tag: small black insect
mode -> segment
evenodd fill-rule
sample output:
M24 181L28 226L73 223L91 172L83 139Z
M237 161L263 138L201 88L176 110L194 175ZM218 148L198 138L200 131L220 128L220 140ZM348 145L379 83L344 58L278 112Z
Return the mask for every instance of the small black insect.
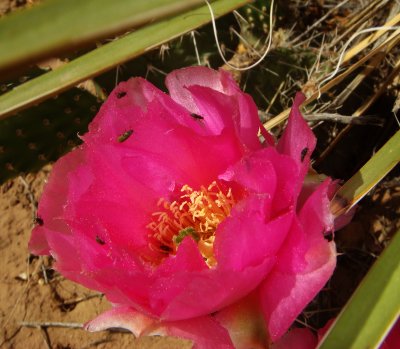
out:
M121 92L117 92L116 97L119 99L124 98L122 97L126 96L127 93L124 91L119 91Z
M191 116L196 119L201 120L202 120L204 119L205 118L197 114L193 113L191 113Z
M105 241L101 239L97 234L96 237L96 242L101 245L105 245Z
M37 215L34 219L34 223L40 226L43 226L44 222L42 218L38 216Z
M133 134L133 130L128 130L118 137L118 142L120 142L121 143L125 141Z
M307 147L305 148L301 151L301 162L303 162L305 157L307 154L309 149Z

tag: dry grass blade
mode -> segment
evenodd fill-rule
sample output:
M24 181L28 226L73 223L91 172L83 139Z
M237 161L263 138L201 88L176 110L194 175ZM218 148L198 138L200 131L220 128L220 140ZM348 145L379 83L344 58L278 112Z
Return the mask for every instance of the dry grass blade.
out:
M370 18L369 16L377 10L377 7L381 7L389 2L387 1L389 0L373 0L359 11L355 12L348 17L347 28L351 26L353 29L353 25L358 23L359 26L361 22L366 22L366 18Z
M352 117L359 117L385 92L387 88L392 82L400 73L400 58L396 64L392 71L385 81L381 85L377 91L369 98L353 113ZM316 161L316 165L323 160L335 147L339 142L351 129L352 125L349 125L342 129L339 133L335 139L331 142L327 149L324 150Z
M355 63L346 68L346 70L338 76L334 77L336 75L335 71L329 75L329 81L324 85L316 90L302 105L305 106L315 101L320 95L329 91L336 86L351 74L355 70L360 67L373 57L382 54L382 52L388 52L396 46L400 41L400 29L398 29L393 33L377 47L373 49ZM394 24L397 24L400 20L400 14L384 25L388 28L380 30L376 33L372 34L362 41L357 44L344 54L341 64L344 65L356 55L366 48L370 44L377 40L386 33L388 33ZM286 120L290 113L290 109L286 109L278 115L265 123L264 125L266 129L270 130ZM309 82L311 83L311 77ZM327 78L323 80L328 80Z
M329 106L330 109L335 109L336 107L340 107L361 84L369 75L377 69L384 59L386 55L385 52L378 51L376 55L374 55L371 59L366 65L364 69L346 86L344 88L332 101Z
M333 13L346 4L350 0L343 0L338 4L330 9L327 13L318 20L311 25L307 30L295 38L290 42L290 45L292 45L296 43L308 34L315 28L331 15Z
M372 2L360 11L355 13L346 24L346 28L345 31L332 40L329 46L334 47L342 42L346 37L352 33L359 31L366 26L368 22L375 16L376 12L388 3L388 0L383 1L379 0Z
M378 30L374 33L370 35L359 43L346 52L346 53L343 57L342 63L344 64L360 53L362 51L371 44L390 31L393 30L400 21L400 13L387 22ZM400 32L399 28L396 28L395 36L397 36Z

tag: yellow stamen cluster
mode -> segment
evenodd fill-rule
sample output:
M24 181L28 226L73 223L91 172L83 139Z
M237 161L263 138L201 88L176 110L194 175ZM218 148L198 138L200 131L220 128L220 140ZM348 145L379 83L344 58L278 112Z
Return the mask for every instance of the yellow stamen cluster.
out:
M215 180L207 187L202 186L199 190L193 190L189 185L184 185L181 189L182 194L178 200L171 203L162 198L158 201L158 206L162 207L163 211L153 213L153 221L147 226L151 231L152 240L149 247L156 251L166 254L175 254L178 246L186 236L192 236L198 243L199 250L206 262L210 267L215 265L216 263L213 251L214 234L218 226L229 214L235 202L231 189L223 191Z

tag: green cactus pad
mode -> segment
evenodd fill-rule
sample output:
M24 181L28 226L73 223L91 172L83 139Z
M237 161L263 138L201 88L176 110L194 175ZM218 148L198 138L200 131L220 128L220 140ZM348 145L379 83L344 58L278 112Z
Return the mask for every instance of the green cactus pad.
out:
M55 160L72 148L80 143L78 135L86 132L88 124L97 112L99 108L99 102L96 97L85 91L78 88L74 88L54 98L46 101L36 106L21 112L13 116L0 121L0 183L21 173L38 170L47 163ZM11 85L3 84L2 87Z

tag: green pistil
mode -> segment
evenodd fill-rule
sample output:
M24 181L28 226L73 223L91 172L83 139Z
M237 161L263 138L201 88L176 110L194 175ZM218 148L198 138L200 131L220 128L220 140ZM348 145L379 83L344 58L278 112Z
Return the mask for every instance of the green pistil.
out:
M200 240L200 236L198 232L192 227L190 227L180 230L178 234L174 236L173 241L176 245L178 245L182 242L185 237L190 236L197 242Z

